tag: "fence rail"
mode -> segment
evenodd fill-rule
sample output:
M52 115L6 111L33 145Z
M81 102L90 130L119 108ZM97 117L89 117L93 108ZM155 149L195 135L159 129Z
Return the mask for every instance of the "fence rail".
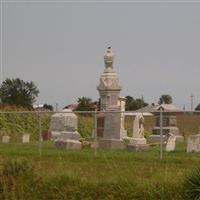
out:
M97 153L97 145L99 138L99 116L111 113L124 115L124 127L127 132L128 136L131 137L133 132L133 124L135 116L139 113L143 113L145 120L144 128L145 138L152 134L152 130L156 125L156 116L160 122L158 128L160 127L160 135L162 136L164 134L163 129L165 125L164 116L167 114L176 116L177 124L181 135L186 139L190 135L199 133L200 121L200 111L169 112L160 110L161 111L153 112L153 116L146 116L146 112L130 111L59 111L55 112L49 111L0 111L0 129L1 143L6 143L10 144L23 143L23 144L28 143L28 133L30 137L30 143L35 144L39 154L42 155L42 151L45 147L44 143L49 142L53 145L54 141L50 140L50 126L51 116L57 113L63 114L68 113L75 113L78 118L78 125L77 130L80 134L82 140L90 141L94 149L95 156ZM163 150L163 138L164 137L160 137L160 157L162 160ZM9 136L9 138L5 136Z

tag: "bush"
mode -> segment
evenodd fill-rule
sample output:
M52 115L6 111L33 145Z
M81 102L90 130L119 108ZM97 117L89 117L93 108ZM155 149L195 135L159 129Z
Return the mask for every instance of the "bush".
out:
M0 104L0 132L0 136L5 135L10 135L13 139L14 137L13 141L19 140L20 139L22 135L27 133L30 134L31 138L35 140L38 140L39 128L39 117L37 112L27 113L20 113L20 111L30 111L26 109L27 108L12 106L4 105L4 106ZM50 118L50 114L46 113L47 114L43 113L41 116L42 122L42 130L49 129ZM6 113L1 113L2 112L8 112Z
M185 191L186 199L195 200L200 200L200 167L197 167L192 173L192 174L187 177L184 185Z
M92 136L93 131L94 127L94 122L92 121L94 121L93 117L90 117L86 116L88 117L83 116L79 116L78 119L78 130L81 136L82 137L87 138L91 138Z
M8 199L12 200L17 199L36 199L39 197L37 196L39 192L37 194L36 192L41 185L41 181L37 175L35 174L33 165L29 162L26 160L22 159L19 159L15 160L8 160L3 163L2 169L0 175L0 199Z

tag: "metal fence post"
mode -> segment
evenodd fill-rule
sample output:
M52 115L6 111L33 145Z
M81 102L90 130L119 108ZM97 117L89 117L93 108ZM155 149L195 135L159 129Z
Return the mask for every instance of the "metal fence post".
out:
M159 108L160 112L160 159L164 158L163 157L163 110L162 106Z
M96 157L97 153L97 112L95 109L94 116L94 142L95 146L94 144L95 151L96 152L94 152Z
M41 157L42 153L42 126L41 117L41 113L39 113L39 154Z

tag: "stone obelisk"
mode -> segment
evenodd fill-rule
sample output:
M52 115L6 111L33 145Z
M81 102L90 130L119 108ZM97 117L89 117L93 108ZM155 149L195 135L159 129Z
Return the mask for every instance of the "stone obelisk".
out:
M104 116L104 126L103 137L99 142L99 147L105 149L120 149L124 148L124 144L120 133L121 120L120 107L118 102L119 100L119 95L121 90L121 86L119 84L119 79L117 73L114 71L113 66L114 56L111 47L108 47L106 53L104 57L105 69L103 73L100 78L100 83L98 87L97 88L99 92L101 105L101 109L102 111L106 111Z

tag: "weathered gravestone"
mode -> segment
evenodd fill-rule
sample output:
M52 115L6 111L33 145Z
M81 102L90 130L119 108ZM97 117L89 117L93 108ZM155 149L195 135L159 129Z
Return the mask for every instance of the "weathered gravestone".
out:
M200 152L200 134L195 134L197 135L192 135L188 138L187 145L187 150L188 154L190 152Z
M9 143L10 141L10 136L6 135L5 135L3 136L2 137L2 143Z
M58 138L55 142L55 146L58 148L65 149L70 149L79 150L81 149L81 145L80 141L76 140L68 139L62 139Z
M30 141L30 135L28 134L23 134L22 137L22 143L29 143Z
M168 138L166 146L166 150L167 152L174 151L176 146L176 136L174 134L170 133L167 134L169 134L169 138Z
M68 149L81 149L82 146L80 140L79 142L80 135L77 131L77 125L78 119L71 109L66 109L61 113L55 113L51 118L50 128L52 131L52 133L55 132L57 133L57 136L55 140L55 145L57 148Z
M149 146L146 141L146 138L144 138L144 125L143 127L144 122L144 118L142 114L137 114L134 120L133 127L133 134L132 138L129 139L130 143L127 145L127 149L130 151L134 151L145 150L149 148Z

